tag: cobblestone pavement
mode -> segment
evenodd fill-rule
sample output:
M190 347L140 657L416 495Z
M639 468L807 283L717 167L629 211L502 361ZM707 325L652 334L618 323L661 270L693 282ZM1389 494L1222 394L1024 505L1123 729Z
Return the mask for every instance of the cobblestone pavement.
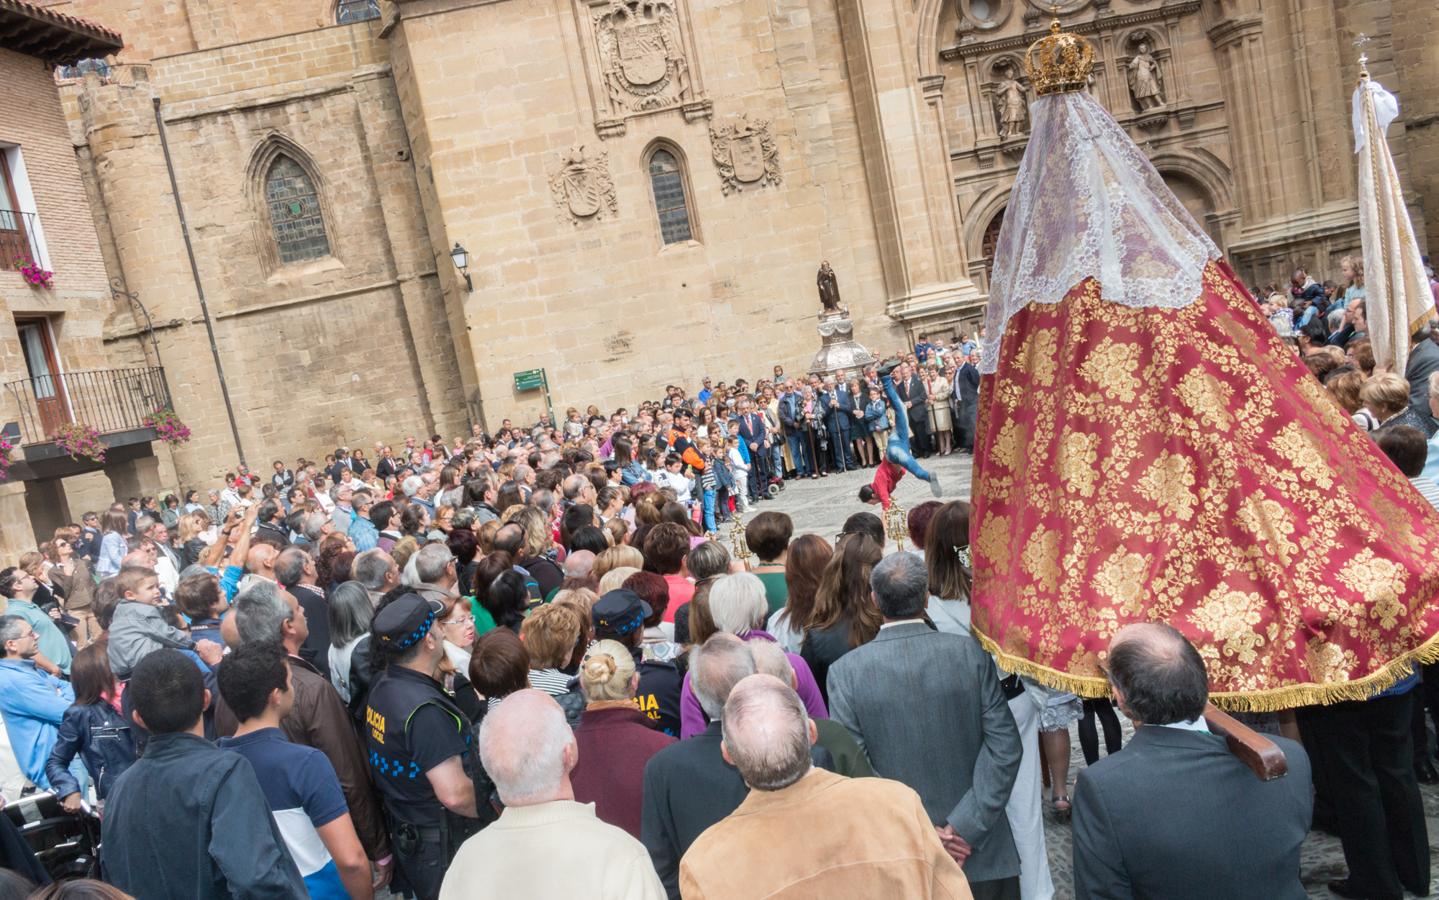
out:
M863 505L857 498L858 488L873 478L872 468L817 479L790 482L777 499L756 505L753 509L786 511L794 520L796 533L817 533L832 541L849 515L861 511L880 512L879 507ZM1308 835L1301 852L1301 878L1311 897L1333 897L1325 885L1330 880L1343 877L1346 871L1339 840L1316 830ZM1046 835L1057 900L1073 899L1070 825L1046 818ZM920 460L924 467L938 474L944 491L943 499L968 499L970 495L972 458L966 454L955 453L947 457ZM1439 786L1422 787L1433 858L1439 859ZM931 498L929 486L907 475L894 494L905 509ZM1074 774L1084 765L1077 734L1072 731L1073 757L1070 780L1071 792ZM1121 716L1127 740L1132 731L1128 721ZM1439 880L1433 887L1439 891Z

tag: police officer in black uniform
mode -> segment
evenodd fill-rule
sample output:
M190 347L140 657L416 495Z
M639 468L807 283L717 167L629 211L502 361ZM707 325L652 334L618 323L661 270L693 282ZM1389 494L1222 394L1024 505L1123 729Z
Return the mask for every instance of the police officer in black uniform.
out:
M379 608L372 621L373 652L385 667L368 694L365 728L369 764L384 805L389 832L397 862L394 888L423 900L437 899L445 872L461 842L496 817L485 789L476 786L485 782L475 747L472 723L433 677L445 653L437 621L441 603L407 592Z

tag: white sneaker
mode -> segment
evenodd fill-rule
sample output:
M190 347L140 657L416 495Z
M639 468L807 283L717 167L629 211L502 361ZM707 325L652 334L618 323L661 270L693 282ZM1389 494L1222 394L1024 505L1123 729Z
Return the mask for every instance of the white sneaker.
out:
M932 494L936 498L942 497L942 490L939 479L936 473L930 472L929 484Z

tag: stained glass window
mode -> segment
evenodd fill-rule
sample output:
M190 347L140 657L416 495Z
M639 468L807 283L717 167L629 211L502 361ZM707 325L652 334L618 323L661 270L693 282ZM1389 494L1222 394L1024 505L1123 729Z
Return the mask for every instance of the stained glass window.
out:
M265 193L269 208L271 223L281 263L290 263L329 256L330 248L315 186L308 174L291 157L280 155L272 164L266 179Z
M649 172L663 243L669 244L693 240L693 236L683 176L679 163L673 153L664 149L657 149L650 157Z

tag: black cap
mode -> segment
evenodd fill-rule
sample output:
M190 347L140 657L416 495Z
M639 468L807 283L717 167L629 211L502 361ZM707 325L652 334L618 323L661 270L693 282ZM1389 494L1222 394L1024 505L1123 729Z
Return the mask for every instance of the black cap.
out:
M687 406L681 406L674 410L673 415L675 419L684 418L692 418L693 413Z
M644 619L651 615L651 608L635 592L625 589L617 589L608 592L598 599L592 608L592 616L597 638L626 635L643 626Z
M397 598L377 612L372 621L372 633L382 647L397 650L404 650L416 644L428 634L443 606L439 601L426 599L415 593L407 593Z

